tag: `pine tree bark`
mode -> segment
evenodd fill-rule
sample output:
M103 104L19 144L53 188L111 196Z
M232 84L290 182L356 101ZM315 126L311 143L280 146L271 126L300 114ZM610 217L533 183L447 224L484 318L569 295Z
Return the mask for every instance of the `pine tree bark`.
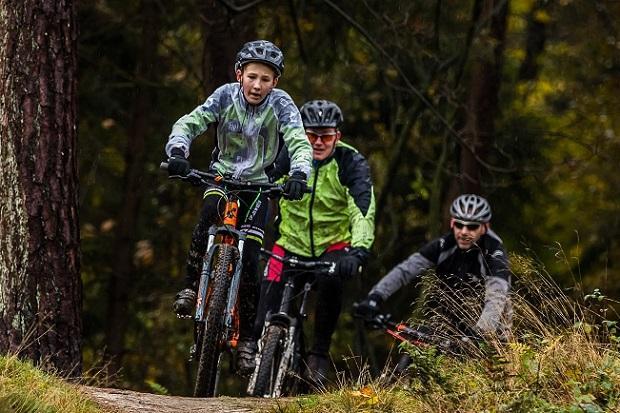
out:
M480 193L483 167L480 161L486 161L488 157L488 151L494 144L495 132L494 123L499 113L498 104L499 91L501 83L506 26L509 4L509 0L480 0L481 9L480 21L483 25L479 36L474 45L476 52L472 66L465 116L465 123L462 134L463 144L460 149L460 178L452 188L451 195L458 195L458 193ZM452 197L445 202L452 202Z
M76 41L77 37L75 4L70 0L0 0L0 188L0 352L15 354L30 359L42 367L67 375L79 375L81 371L81 298L78 205L78 183L76 153Z

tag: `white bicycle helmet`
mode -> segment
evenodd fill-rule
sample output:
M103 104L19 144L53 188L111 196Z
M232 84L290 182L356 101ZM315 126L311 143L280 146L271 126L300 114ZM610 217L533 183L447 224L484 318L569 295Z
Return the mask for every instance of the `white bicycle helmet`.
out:
M463 194L456 198L453 202L450 209L450 213L453 218L473 222L488 223L492 218L491 208L487 200L480 196L473 194Z

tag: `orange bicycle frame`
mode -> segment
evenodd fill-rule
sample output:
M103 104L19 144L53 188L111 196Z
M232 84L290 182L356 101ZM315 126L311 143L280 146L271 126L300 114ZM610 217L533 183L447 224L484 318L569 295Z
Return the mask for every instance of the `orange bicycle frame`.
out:
M231 226L232 228L236 228L238 217L239 202L235 199L231 200L230 199L226 201L223 223L226 226ZM229 348L236 348L238 343L240 326L239 313L239 296L236 301L231 314L233 322L232 329L228 342ZM222 236L222 243L233 245L237 242L234 236L228 234ZM231 267L228 272L232 274L233 269ZM240 256L239 260L241 260Z
M236 196L227 196L222 222L224 226L236 229L238 220L239 206L239 202ZM239 312L239 297L237 296L235 303L229 314L232 320L232 327L228 337L227 343L230 348L236 348L238 343L240 327ZM222 234L220 240L221 244L236 245L237 239L231 234ZM232 267L227 270L231 277L235 269ZM210 291L208 291L207 297L210 297ZM242 260L240 256L238 260Z

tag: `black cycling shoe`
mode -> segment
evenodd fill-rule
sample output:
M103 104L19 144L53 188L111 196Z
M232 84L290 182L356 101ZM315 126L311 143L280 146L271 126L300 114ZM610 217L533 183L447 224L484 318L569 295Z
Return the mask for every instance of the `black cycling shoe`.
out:
M237 369L238 373L243 376L247 376L251 375L254 371L256 366L256 355L258 348L256 341L252 339L243 339L245 340L240 340L237 346L237 361L236 359Z
M195 307L196 300L197 296L196 292L189 288L185 288L178 293L175 297L175 300L173 304L173 309L178 317L190 317Z
M330 363L328 357L324 354L314 353L310 353L308 356L306 366L305 377L311 385L321 388L325 387L327 379L327 375L329 368Z

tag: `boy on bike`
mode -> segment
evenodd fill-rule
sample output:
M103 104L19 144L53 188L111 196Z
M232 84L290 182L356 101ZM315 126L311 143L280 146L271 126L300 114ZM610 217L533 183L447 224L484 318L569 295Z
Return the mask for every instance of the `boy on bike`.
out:
M336 262L336 274L330 276L320 275L316 277L317 298L315 320L314 342L307 360L307 379L317 384L324 380L329 367L328 352L341 309L344 282L360 274L374 239L374 223L375 205L369 165L364 157L353 147L341 141L341 134L339 127L343 120L342 112L335 103L325 100L313 100L304 104L300 109L307 137L313 148L313 166L308 182L314 193L298 202L279 201L280 213L278 231L272 253L281 257L297 256L299 260L316 260ZM256 323L256 333L260 335L267 311L274 312L278 310L289 267L271 257L268 263L261 286L261 294ZM284 173L288 167L286 154L281 154L275 168ZM297 289L304 285L305 279L296 278Z
M379 313L381 305L395 292L409 283L419 280L428 269L435 269L436 279L442 293L426 304L434 313L439 314L458 332L465 335L476 335L494 334L501 338L507 337L511 328L512 309L509 296L511 277L508 259L501 240L490 228L491 208L486 199L475 194L466 194L455 198L450 209L450 232L430 242L395 267L370 290L368 297L357 306L356 313L370 322ZM470 308L461 308L468 299L476 303L476 309L472 315Z
M311 166L312 149L307 140L299 112L290 96L282 90L275 88L284 68L284 57L279 48L269 41L257 40L245 44L238 53L235 65L235 72L238 83L225 84L214 91L205 102L180 119L174 124L165 149L168 159L168 170L170 175L187 175L190 170L189 149L193 140L213 125L216 129L217 140L210 165L210 171L220 175L258 184L269 182L267 171L276 160L282 138L291 159L290 175L284 187L286 197L293 200L301 200ZM262 243L267 216L268 199L264 193L240 193L240 228L247 236L242 259L242 270L240 290L240 335L237 350L237 366L241 374L252 372L257 346L253 331L258 289L256 276L259 251ZM188 256L185 283L185 288L176 295L173 308L177 314L184 316L190 315L195 307L197 286L207 243L207 230L222 214L224 192L217 185L207 189L204 195L204 204L199 221L194 230Z

